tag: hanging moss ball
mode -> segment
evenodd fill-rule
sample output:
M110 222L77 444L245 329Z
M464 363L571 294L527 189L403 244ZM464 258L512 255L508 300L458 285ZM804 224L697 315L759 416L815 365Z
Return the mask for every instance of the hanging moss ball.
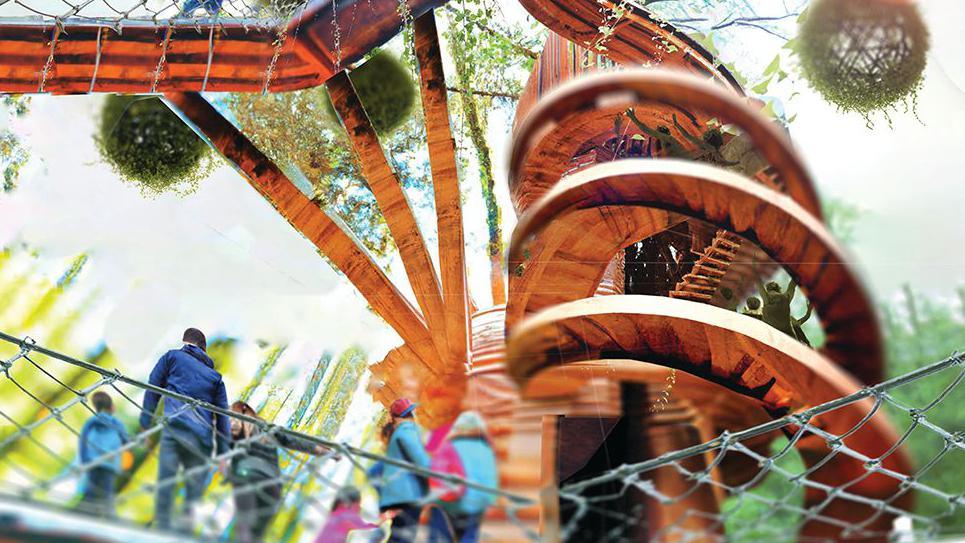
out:
M349 72L349 77L374 128L379 135L389 135L409 118L416 102L417 92L415 85L408 71L399 59L384 50L380 50L359 67ZM328 112L334 117L336 116L331 100L327 98L325 106Z
M204 162L210 150L205 142L157 97L111 95L106 98L101 112L100 127L96 140L101 155L123 179L138 185L145 194L151 196L167 192L188 193L193 191L202 177L208 172Z
M914 96L921 84L929 45L929 35L915 2L911 0L816 0L810 7L800 29L796 49L799 54L804 75L810 83L824 98L844 111L852 111L864 114L891 108L897 103Z

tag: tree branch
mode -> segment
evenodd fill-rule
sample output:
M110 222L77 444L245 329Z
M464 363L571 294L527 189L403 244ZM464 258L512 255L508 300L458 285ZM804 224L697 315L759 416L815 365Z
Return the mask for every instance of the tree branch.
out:
M513 100L518 100L520 96L515 94L496 91L487 91L471 89L468 90L456 87L448 86L447 91L463 94L467 94L497 98L503 98Z

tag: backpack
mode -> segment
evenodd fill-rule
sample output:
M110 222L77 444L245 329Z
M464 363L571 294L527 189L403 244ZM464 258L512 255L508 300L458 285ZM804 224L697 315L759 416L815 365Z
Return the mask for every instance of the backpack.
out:
M431 460L430 469L435 472L450 474L465 479L466 474L460 458L453 444L448 440L443 440L432 456ZM431 477L429 481L430 492L438 497L438 500L445 502L456 502L467 492L465 486L455 486L439 478Z

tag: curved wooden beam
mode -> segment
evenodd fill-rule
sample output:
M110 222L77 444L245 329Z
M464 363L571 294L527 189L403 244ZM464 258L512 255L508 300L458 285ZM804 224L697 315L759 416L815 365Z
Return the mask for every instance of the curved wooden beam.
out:
M683 215L652 208L621 206L613 206L575 211L564 220L552 221L540 235L529 243L522 261L510 260L509 293L506 317L507 329L511 329L524 315L567 301L593 296L612 258L629 245L672 227L688 219Z
M657 20L647 11L633 4L616 0L520 0L520 4L539 21L553 31L580 46L605 55L617 62L633 66L642 65L650 66L658 64L685 70L706 77L714 78L723 84L741 92L739 83L725 70L716 69L717 60L699 44L684 33L677 31L668 23ZM612 28L613 33L609 38L601 39L600 27L606 25L604 15L619 7L626 14Z
M706 122L712 118L735 125L747 134L764 160L773 167L786 187L788 195L815 217L821 218L821 208L810 177L785 133L775 124L750 107L741 97L718 86L687 75L665 70L636 70L601 74L567 83L546 97L532 111L520 126L513 140L509 176L511 192L519 209L524 209L563 176L579 146L607 129L612 130L613 118L632 106L639 115L647 114L650 121L673 129L672 115L676 113L680 123L689 129L706 127Z
M277 92L318 86L342 68L357 61L375 47L383 44L399 32L402 26L397 0L312 0L290 23L278 25L270 18L233 18L223 13L219 18L177 19L128 19L120 21L81 16L56 21L5 17L0 22L0 92L74 94L96 92L144 93L183 91ZM442 4L446 0L407 0L406 5L414 18Z
M758 320L708 305L661 297L632 295L599 297L562 304L529 317L510 334L506 362L511 376L523 386L539 379L541 370L560 367L576 362L618 358L643 361L676 368L724 386L752 398L773 413L806 408L856 392L862 386L830 360ZM899 480L879 473L869 475L862 461L830 450L822 439L799 441L806 462L815 467L828 454L829 460L808 477L815 481L833 482L835 486L848 482L849 493L882 500L897 496L896 502L908 506L912 496L900 492ZM875 411L871 399L853 403L810 421L816 427L845 438L848 448L876 459L898 442L898 436L883 413ZM833 500L828 507L835 517L851 523L861 523L879 511L847 500ZM882 459L886 468L902 474L912 473L910 460L901 448ZM841 528L813 522L804 529L811 535L834 536ZM822 502L828 495L809 487L806 499L811 506ZM881 515L868 526L872 529L890 528L891 515ZM622 379L619 365L611 370L612 379Z
M409 280L441 359L447 367L451 362L448 356L445 315L441 288L425 242L399 178L388 162L377 135L346 72L341 72L329 80L327 87L335 109L344 126L360 164L368 186L374 195L400 253Z
M438 356L426 325L418 311L411 305L374 261L361 244L337 218L329 215L305 195L249 140L198 93L167 93L165 97L169 105L228 159L251 185L300 233L310 241L347 276L372 307L399 335L406 344L431 368L437 367Z
M456 164L455 145L451 131L445 76L434 14L430 11L415 21L414 27L416 56L419 66L421 90L437 219L438 247L447 338L450 356L453 360L466 361L469 331L468 306L468 292L466 284L465 249L460 187Z
M555 221L567 221L570 212L609 206L649 207L700 219L741 236L758 246L776 262L782 264L795 281L807 291L808 297L820 315L826 334L825 354L867 383L877 383L881 377L883 353L876 315L871 301L849 266L846 255L823 225L812 215L788 197L733 173L706 165L684 161L630 159L593 166L564 179L552 189L520 219L515 230L509 252L510 267L525 263L526 241Z

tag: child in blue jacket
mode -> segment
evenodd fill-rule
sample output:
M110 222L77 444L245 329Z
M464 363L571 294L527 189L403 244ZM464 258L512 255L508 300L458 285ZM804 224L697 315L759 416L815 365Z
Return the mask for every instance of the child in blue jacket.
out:
M101 516L114 516L114 492L116 475L121 472L121 454L119 449L129 442L128 434L122 423L113 416L114 407L110 396L101 390L92 394L91 401L96 413L85 422L79 437L79 462L85 466L96 461L94 465L86 470L85 488L82 498L83 507L92 513Z

